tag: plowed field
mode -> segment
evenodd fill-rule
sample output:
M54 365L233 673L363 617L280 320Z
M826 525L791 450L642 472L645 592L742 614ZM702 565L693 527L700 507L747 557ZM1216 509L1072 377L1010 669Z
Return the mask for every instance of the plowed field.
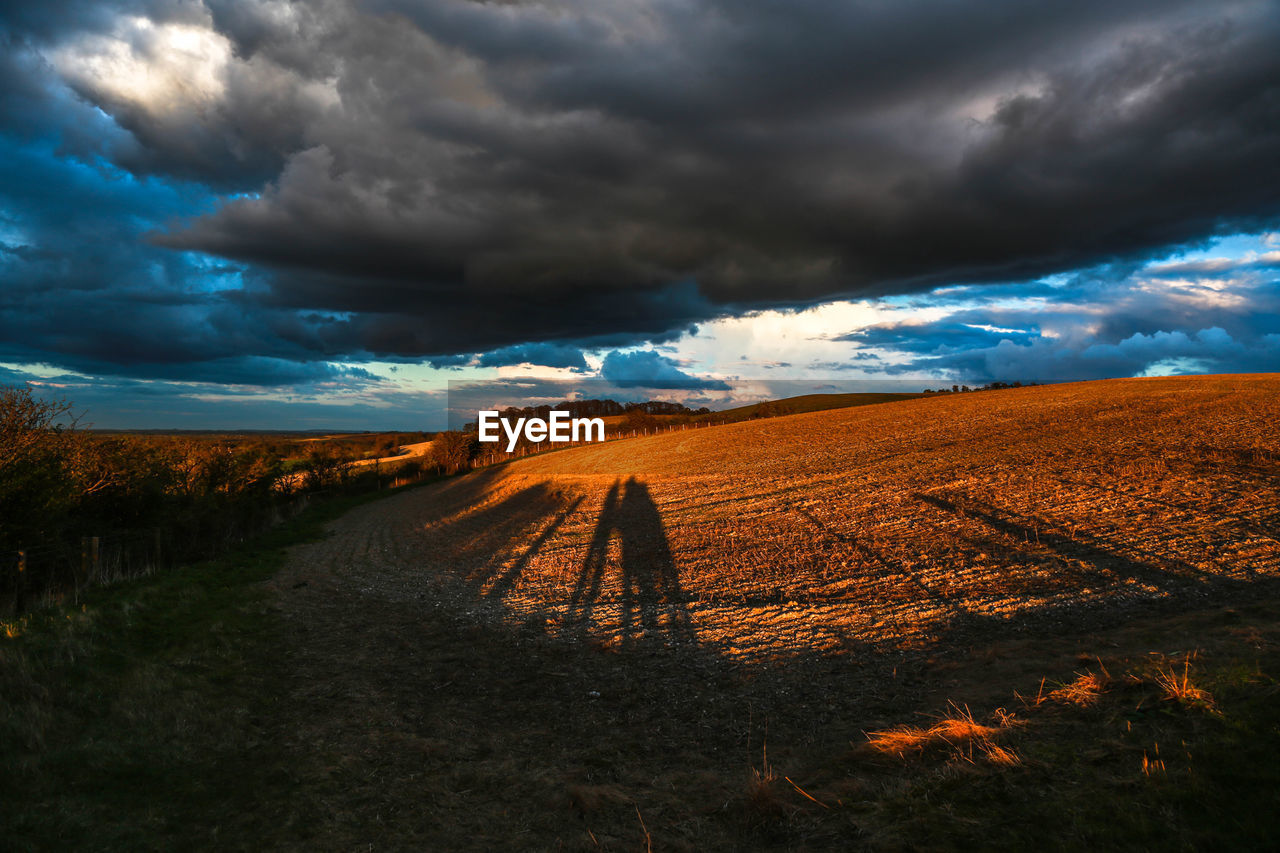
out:
M328 540L297 549L277 584L292 634L299 749L331 751L349 803L352 786L399 817L395 844L417 844L444 831L449 845L488 849L643 849L642 824L669 849L795 847L870 837L773 776L770 761L831 781L828 758L866 741L865 730L900 723L949 699L996 702L1082 654L1081 636L1114 636L1142 620L1179 618L1267 591L1280 570L1280 376L1268 375L1110 381L943 396L740 423L559 451L473 472L357 509L336 523ZM365 814L320 836L337 845L362 843ZM1165 653L1188 650L1166 632ZM766 788L781 804L754 801ZM833 781L818 798L841 796Z

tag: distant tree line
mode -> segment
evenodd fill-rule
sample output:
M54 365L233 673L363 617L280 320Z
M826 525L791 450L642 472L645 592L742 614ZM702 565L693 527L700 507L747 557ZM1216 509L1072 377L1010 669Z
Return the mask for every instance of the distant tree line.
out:
M1000 381L995 381L974 388L967 385L954 385L949 389L942 387L936 390L932 389L924 389L923 394L928 395L955 393L965 393L979 391L987 391L1036 386L1040 383L1031 382L1025 383L1018 381L1008 383Z
M710 409L706 408L692 409L680 403L664 401L653 401L621 403L611 399L567 400L556 404L525 407L508 407L500 411L500 416L505 418L536 417L547 419L551 411L566 411L573 417L612 417L634 413L665 416L710 414Z

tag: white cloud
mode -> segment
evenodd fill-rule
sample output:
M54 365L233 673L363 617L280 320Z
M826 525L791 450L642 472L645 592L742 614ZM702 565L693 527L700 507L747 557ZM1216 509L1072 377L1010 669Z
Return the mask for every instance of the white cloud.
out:
M91 34L54 49L47 58L64 79L76 89L89 92L108 102L133 104L154 113L206 108L222 100L226 94L228 66L232 60L232 46L224 36L206 27L175 23L155 23L143 17L123 17L111 35Z

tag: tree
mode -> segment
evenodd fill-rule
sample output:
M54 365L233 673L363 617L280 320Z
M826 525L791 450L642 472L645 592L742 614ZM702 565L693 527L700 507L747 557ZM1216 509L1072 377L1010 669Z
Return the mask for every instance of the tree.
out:
M310 449L305 457L304 482L309 489L321 489L336 485L343 479L343 475L351 460L338 448L329 444L323 444Z
M43 528L61 518L75 498L76 487L67 473L66 462L70 440L64 433L62 422L65 418L73 424L70 405L64 401L44 400L35 397L30 387L0 387L0 543L16 546L15 538Z
M0 477L4 476L7 469L21 465L34 454L38 454L55 442L62 432L61 419L70 415L71 405L63 401L40 400L33 395L30 386L21 388L11 387L0 387Z
M625 428L634 431L640 431L655 428L659 423L658 418L639 407L635 407L627 412L624 419Z
M455 473L468 466L479 447L478 439L475 433L467 432L446 431L440 433L433 439L432 452L435 463L446 473Z

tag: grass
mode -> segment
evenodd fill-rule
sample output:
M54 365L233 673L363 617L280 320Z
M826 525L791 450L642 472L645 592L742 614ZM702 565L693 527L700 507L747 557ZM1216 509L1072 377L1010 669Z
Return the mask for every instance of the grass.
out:
M1048 699L1082 707L1086 707L1096 704L1100 697L1109 690L1111 683L1110 675L1104 671L1099 673L1089 672L1079 674L1070 682L1054 689L1047 695ZM1038 702L1044 698L1043 693L1037 693Z
M1011 765L1019 763L1016 754L996 742L1004 729L1016 724L1016 719L1001 708L992 713L996 719L993 725L982 724L975 721L968 707L961 708L953 704L949 713L928 727L906 725L868 734L868 747L876 752L895 755L902 758L940 752L973 762L976 749L980 757L999 765Z
M369 497L333 501L310 511L222 559L107 588L90 590L78 606L46 608L5 624L0 646L0 832L8 850L80 849L133 850L154 848L193 849L265 843L292 822L305 821L307 810L289 796L297 774L297 756L284 753L273 727L283 701L279 625L260 583L280 569L286 547L321 536L323 523Z
M1163 692L1163 698L1185 706L1210 710L1214 710L1214 701L1210 692L1199 687L1192 683L1190 675L1190 666L1193 655L1188 654L1183 663L1183 668L1180 674L1174 666L1160 669L1153 679Z
M1271 674L1280 663L1273 646L1261 660L1242 648L1222 642L1214 661L1193 669L1186 661L1175 670L1163 664L1152 672L1141 660L1109 689L1082 706L1075 690L1048 694L1048 698L1025 705L1023 725L1007 734L1007 747L1020 757L1016 762L975 763L953 746L923 767L882 770L863 784L878 787L875 799L845 806L876 829L879 844L962 849L1206 849L1271 850L1280 830L1276 799L1280 786L1280 705L1275 700L1280 685ZM960 733L981 743L992 737L991 727L970 728L962 717ZM1218 699L1212 711L1205 702L1209 689ZM1203 685L1187 693L1193 675ZM894 731L886 742L905 736Z

